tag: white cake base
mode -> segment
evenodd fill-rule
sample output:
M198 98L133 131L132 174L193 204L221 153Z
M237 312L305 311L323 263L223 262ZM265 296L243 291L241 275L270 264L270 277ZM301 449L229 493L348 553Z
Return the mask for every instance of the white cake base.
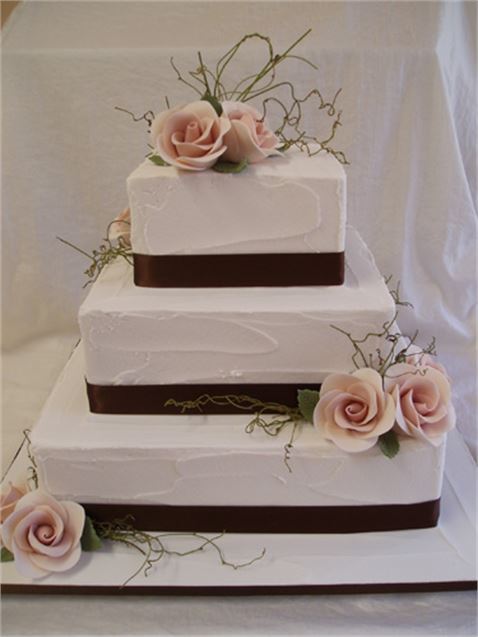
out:
M228 534L218 541L228 560L236 562L248 561L266 549L264 557L250 566L237 570L221 565L214 549L206 550L188 557L170 557L161 562L145 577L141 572L123 588L123 584L141 565L141 555L118 545L108 545L94 553L84 553L76 567L65 574L53 574L34 583L18 575L14 563L2 564L1 580L3 593L152 594L265 594L342 593L459 590L474 589L476 585L474 491L475 465L459 433L454 430L449 436L447 452L447 470L442 499L442 512L438 528L382 533L300 535ZM25 476L26 458L19 456L5 478L14 481ZM190 538L171 538L169 547L183 551L196 545Z

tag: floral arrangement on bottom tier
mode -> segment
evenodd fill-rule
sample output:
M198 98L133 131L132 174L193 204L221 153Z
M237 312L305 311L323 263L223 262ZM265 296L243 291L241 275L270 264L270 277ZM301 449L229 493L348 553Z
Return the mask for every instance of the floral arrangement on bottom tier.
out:
M1 562L14 562L19 573L27 579L44 578L50 574L68 571L77 565L83 552L89 552L99 550L105 541L121 544L136 550L141 554L142 560L137 570L130 575L122 585L126 585L141 572L146 576L157 563L168 557L185 557L199 553L209 548L215 552L222 565L236 570L251 565L265 556L265 549L248 561L237 563L229 561L218 543L225 533L219 533L211 537L198 533L148 533L135 528L133 516L107 522L99 522L88 516L81 505L73 501L58 500L39 486L35 460L30 451L29 431L25 430L23 444L27 443L27 451L31 464L29 468L30 476L23 483L15 485L10 482L7 489L0 495L0 530ZM190 539L194 544L186 550L178 550L170 545L171 541L180 537Z

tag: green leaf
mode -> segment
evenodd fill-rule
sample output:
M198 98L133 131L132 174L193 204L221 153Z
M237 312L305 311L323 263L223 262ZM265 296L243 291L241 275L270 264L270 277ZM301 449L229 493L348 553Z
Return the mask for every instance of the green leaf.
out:
M0 562L10 562L14 561L14 556L6 547L2 547L1 549L0 558Z
M313 414L315 408L319 400L320 396L319 391L306 389L298 390L298 402L299 410L307 422L312 422Z
M389 431L379 436L378 444L380 449L385 456L389 458L393 458L399 451L400 445L397 435L393 430L389 430Z
M237 163L219 160L212 166L212 169L218 172L223 173L239 173L243 171L248 165L247 159L243 159L241 162Z
M169 166L169 164L162 159L159 155L155 155L153 154L148 156L149 160L156 165L161 166Z
M221 116L223 112L223 109L221 104L218 99L209 93L205 93L202 97L201 100L209 102L212 105L218 116Z
M98 550L103 545L95 530L94 525L90 517L86 515L85 522L83 532L81 538L81 544L82 550L87 552L92 551Z

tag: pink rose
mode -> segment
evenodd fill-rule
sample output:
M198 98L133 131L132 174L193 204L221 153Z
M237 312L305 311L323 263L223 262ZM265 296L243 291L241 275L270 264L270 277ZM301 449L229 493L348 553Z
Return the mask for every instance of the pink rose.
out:
M126 247L130 247L131 245L130 239L131 229L131 222L130 209L126 207L113 221L110 225L109 229L108 238L111 240L117 240Z
M282 155L277 149L280 143L278 138L269 128L266 122L262 120L260 113L251 106L241 102L227 101L221 104L225 115L231 120L231 127L225 136L225 142L227 149L222 159L236 163L245 159L250 163L260 162L270 155Z
M173 108L158 115L154 120L151 127L152 142L156 152L168 163L182 169L196 171L204 170L212 166L226 151L224 137L231 127L229 119L223 116L219 117L210 103L200 99L181 108Z
M350 452L357 452L364 451L375 445L380 435L388 431L393 427L395 419L395 406L392 397L383 391L381 376L374 369L364 368L349 374L338 373L329 375L322 384L319 401L314 410L313 421L315 426L323 431L325 438L332 441L343 450Z
M81 553L80 540L84 526L85 514L83 507L73 502L59 501L40 490L27 493L17 502L14 510L2 525L1 534L4 545L14 556L15 564L19 573L28 578L37 578L45 576L50 572L61 572L72 568L79 560Z
M415 345L411 345L407 350L407 354L405 358L405 362L412 365L416 367L431 367L436 369L446 376L448 379L448 375L443 365L438 362L435 357L429 354L423 352L421 348Z
M396 422L401 431L407 434L429 442L436 446L440 444L443 434L454 427L456 418L455 413L451 400L451 388L446 376L434 367L426 366L417 367L408 363L398 363L388 369L385 380L385 388L393 397L396 407Z
M17 502L27 493L27 487L23 485L19 486L15 486L10 481L8 490L6 493L2 493L0 497L0 523L4 523L9 516L13 511Z

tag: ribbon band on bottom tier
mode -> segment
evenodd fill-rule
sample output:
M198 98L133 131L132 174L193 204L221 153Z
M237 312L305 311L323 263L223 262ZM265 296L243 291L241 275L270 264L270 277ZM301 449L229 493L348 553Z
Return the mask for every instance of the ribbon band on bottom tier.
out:
M344 281L344 252L328 253L241 254L155 255L134 253L133 257L134 265L134 284L141 287L174 288L229 287L252 287L327 286L341 285Z
M111 522L133 516L135 528L145 531L180 532L279 533L354 533L392 531L433 527L437 525L440 508L440 499L430 501L408 504L398 504L335 506L193 506L125 504L83 504L88 515L98 522Z
M90 409L91 413L110 414L160 415L164 414L177 415L181 413L181 409L173 405L166 405L167 401L172 399L177 402L194 401L203 395L215 396L244 395L252 397L265 403L278 403L292 408L297 407L297 392L302 389L320 390L320 384L282 384L181 384L151 385L99 385L86 382ZM232 404L216 404L209 402L203 406L189 409L184 413L193 414L224 414L255 413L255 408L239 408Z

